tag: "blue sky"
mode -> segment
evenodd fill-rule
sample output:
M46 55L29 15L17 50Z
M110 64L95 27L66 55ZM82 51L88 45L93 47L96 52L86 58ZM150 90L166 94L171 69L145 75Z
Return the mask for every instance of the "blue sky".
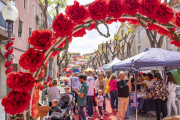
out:
M120 22L115 22L110 25L109 26L110 35L112 35L108 38L105 38L106 37L101 36L97 31L98 30L86 31L87 34L83 37L73 38L73 40L71 44L70 43L69 51L72 52L80 52L82 56L82 54L84 54L94 52L94 49L95 51L100 43L101 45L101 43L106 41L110 39L109 38L111 38L113 38L114 34L118 29L120 25ZM95 0L76 0L82 5L84 5L92 2ZM106 27L103 25L99 25L99 29L104 33L106 34L107 33L106 31ZM68 5L72 5L74 4L74 0L68 0ZM64 12L65 10L63 9L59 12L66 13ZM161 0L162 2L165 0Z

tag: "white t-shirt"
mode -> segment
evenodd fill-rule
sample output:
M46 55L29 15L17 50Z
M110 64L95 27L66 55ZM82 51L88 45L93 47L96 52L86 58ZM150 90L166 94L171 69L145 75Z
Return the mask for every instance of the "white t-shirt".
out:
M149 89L153 88L153 83L156 81L153 80L149 81L147 80L142 81L147 84L146 85L148 86L148 90Z
M97 107L98 106L103 106L103 102L101 101L104 101L104 97L101 95L100 97L98 94L97 100ZM98 102L102 102L100 103L98 103Z
M49 87L47 92L48 94L48 98L49 102L52 102L52 100L57 99L59 102L60 96L60 88L58 86L54 86L50 88Z
M94 91L95 81L93 77L87 77L87 80L86 81L89 86L89 87L88 91L87 96L94 96Z

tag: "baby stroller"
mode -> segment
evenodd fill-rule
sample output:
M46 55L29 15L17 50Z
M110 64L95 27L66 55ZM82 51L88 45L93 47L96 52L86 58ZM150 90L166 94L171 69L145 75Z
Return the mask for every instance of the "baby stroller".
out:
M60 99L58 105L61 109L62 111L62 113L53 112L51 115L51 120L75 120L73 116L71 114L71 110L74 106L74 103L73 98L71 94L64 94Z

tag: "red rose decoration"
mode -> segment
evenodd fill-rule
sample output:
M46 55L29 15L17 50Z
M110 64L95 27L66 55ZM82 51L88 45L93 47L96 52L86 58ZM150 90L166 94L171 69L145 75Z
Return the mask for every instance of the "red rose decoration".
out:
M155 14L157 10L158 6L159 6L161 1L159 0L140 0L140 4L139 11L140 14L145 15L148 17L153 17Z
M13 90L21 92L25 91L29 91L34 87L35 81L35 80L31 73L17 72L12 72L14 73L9 73L7 76L7 80L6 82L9 88L13 89Z
M46 30L38 31L40 30L36 30L32 32L32 36L28 38L28 43L34 46L36 49L41 50L47 50L53 43L52 31L50 30Z
M75 24L71 21L73 20L71 20L66 16L61 13L58 15L57 15L55 20L54 21L52 27L53 25L53 30L55 31L57 36L60 37L70 36L72 33L75 26Z
M25 69L30 70L28 71L33 72L37 71L37 68L41 67L43 62L45 58L44 54L40 51L36 50L32 48L29 48L25 53L20 56L19 62L20 66L21 66Z
M117 18L121 17L124 11L124 7L121 1L122 0L109 0L108 2L109 8L108 15L111 17Z
M175 14L176 22L175 20L176 26L177 24L180 28L180 12L179 12Z
M89 13L91 18L94 20L105 20L106 16L107 18L108 9L108 5L106 1L107 0L96 0L88 6Z
M25 91L23 92L19 92L12 90L13 91L9 92L7 96L3 98L1 103L4 108L5 112L11 114L11 115L15 114L19 114L26 110L28 107L31 97L30 98L30 93Z
M83 28L81 29L71 35L74 37L83 37L86 33L86 32L85 28Z
M53 58L61 52L59 51L54 51L50 56L49 58Z
M150 31L157 31L159 28L160 27L155 24L151 24L147 27ZM150 22L146 23L146 25L150 24L149 23Z
M66 13L68 17L70 17L73 21L75 23L79 24L83 24L86 19L87 19L89 15L87 10L83 5L79 5L79 2L75 1L74 0L74 5L67 6L65 10Z
M11 62L6 61L5 65L3 66L7 67L10 67L11 66Z
M138 10L139 6L138 0L124 0L123 2L125 13L126 14L133 15L137 13L137 8Z
M167 23L173 19L173 15L174 15L173 11L171 7L167 7L166 4L167 3L160 3L159 8L158 6L157 11L154 17L157 21L158 22L161 24L163 24Z

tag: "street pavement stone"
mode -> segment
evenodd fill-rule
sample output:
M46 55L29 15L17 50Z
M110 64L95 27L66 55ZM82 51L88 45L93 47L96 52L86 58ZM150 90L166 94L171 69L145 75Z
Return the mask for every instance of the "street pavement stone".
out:
M4 108L1 104L2 98L0 98L0 120L5 120L5 115Z

